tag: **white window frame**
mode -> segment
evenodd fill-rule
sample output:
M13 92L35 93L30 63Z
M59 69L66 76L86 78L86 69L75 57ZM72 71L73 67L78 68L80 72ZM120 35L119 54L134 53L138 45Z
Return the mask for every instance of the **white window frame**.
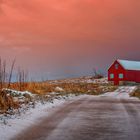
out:
M119 79L123 79L124 78L124 74L122 73L119 74Z
M110 79L114 79L114 74L112 72L110 75Z

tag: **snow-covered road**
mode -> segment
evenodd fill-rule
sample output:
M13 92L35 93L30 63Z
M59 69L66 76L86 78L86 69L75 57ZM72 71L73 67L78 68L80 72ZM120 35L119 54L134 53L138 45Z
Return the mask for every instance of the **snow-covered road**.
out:
M40 122L36 122L27 129L23 131L11 140L113 140L140 140L140 100L133 98L129 98L129 93L133 91L136 87L121 87L116 91L111 93L107 93L101 96L84 96L72 102L67 102L62 106L56 109L53 113L48 116L43 118Z

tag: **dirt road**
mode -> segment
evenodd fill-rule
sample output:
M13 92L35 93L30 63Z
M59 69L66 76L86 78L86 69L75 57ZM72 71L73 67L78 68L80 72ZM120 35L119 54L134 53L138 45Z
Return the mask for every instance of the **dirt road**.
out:
M128 87L125 89L123 88L113 93L109 93L99 97L87 96L83 96L83 98L73 102L65 104L60 108L54 111L49 117L43 118L39 123L35 122L35 125L29 128L11 140L140 140L140 101L136 99L123 98L122 94L126 94L125 91L129 92L130 88Z

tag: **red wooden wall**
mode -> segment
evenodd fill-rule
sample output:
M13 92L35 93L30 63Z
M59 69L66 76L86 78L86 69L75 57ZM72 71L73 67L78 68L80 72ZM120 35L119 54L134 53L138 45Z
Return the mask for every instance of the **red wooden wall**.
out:
M140 71L128 70L126 70L126 81L130 81L140 83Z

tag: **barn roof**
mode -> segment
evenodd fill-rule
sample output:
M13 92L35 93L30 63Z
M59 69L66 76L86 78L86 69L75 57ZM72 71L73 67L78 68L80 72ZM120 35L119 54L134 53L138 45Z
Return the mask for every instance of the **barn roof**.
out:
M136 61L122 60L118 59L117 61L122 65L124 69L129 70L140 70L140 61Z

